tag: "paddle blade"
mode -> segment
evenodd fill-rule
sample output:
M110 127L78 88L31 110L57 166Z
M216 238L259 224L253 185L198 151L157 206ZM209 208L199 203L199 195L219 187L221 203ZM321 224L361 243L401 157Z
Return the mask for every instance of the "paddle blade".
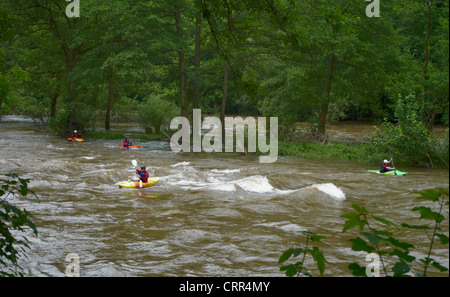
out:
M142 187L142 180L140 180L139 185L141 189Z
M133 160L131 161L134 167L137 167L137 161L135 160Z

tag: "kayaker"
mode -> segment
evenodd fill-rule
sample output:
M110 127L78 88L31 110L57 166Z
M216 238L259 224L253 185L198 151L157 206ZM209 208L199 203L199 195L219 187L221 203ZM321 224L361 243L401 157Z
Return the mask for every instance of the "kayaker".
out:
M139 175L140 179L143 183L147 183L148 182L149 174L146 170L146 168L145 166L141 166L141 169L136 169L136 174Z
M132 142L129 141L127 136L126 138L125 136L125 140L123 142L123 146L124 148L129 149L129 146L132 145Z
M76 131L78 130L74 130L74 133L72 135L72 139L79 138L81 138L81 135Z
M388 161L386 158L383 162L383 164L381 166L380 172L382 173L394 170L396 169L393 167L388 167L388 164L392 162L392 159Z

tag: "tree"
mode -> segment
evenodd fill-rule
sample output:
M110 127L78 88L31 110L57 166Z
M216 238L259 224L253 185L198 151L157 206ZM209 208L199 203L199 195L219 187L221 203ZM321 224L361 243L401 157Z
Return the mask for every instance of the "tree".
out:
M274 50L275 56L286 69L281 71L293 75L292 86L288 85L292 81L280 79L281 89L287 88L281 97L295 97L289 99L292 103L274 102L274 106L286 106L284 110L280 111L282 115L292 114L291 121L299 120L305 108L309 117L314 113L307 109L314 108L316 116L316 138L325 140L326 125L329 117L330 106L343 102L352 102L356 105L363 105L362 102L379 100L379 96L383 93L383 85L386 80L386 73L393 69L392 65L398 55L393 55L394 47L388 38L392 38L393 32L390 22L366 18L364 4L358 1L318 1L300 2L266 1L268 5L267 12L271 14L272 26L278 29L278 38L282 37L282 43L277 43L278 49ZM380 46L386 50L380 52ZM294 75L298 75L297 84ZM301 112L296 117L294 112ZM274 78L268 78L271 82Z
M414 93L421 108L421 120L429 132L433 131L433 126L436 120L445 116L446 110L448 111L449 86L448 73L449 58L448 53L449 36L448 29L448 13L449 5L448 1L432 0L411 0L409 1L394 1L392 5L396 29L403 37L402 47L405 63L402 77L394 81L398 81L393 97L400 93L404 96Z

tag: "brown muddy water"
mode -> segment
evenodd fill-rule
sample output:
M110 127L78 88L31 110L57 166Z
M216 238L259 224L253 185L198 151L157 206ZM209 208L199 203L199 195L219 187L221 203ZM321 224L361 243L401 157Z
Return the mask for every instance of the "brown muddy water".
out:
M28 259L23 258L20 263L26 276L65 276L67 264L66 256L71 253L79 255L80 276L285 276L277 262L282 252L291 247L301 247L306 243L301 231L309 230L325 237L319 246L328 261L324 276L351 276L348 265L354 261L366 266L366 253L353 252L348 238L359 236L356 229L342 234L344 220L339 216L350 211L354 202L396 223L417 224L418 214L410 210L420 203L413 192L430 188L449 187L449 170L442 169L398 168L410 174L401 177L385 176L369 173L367 169L378 169L379 163L370 168L356 163L305 160L292 157L279 157L277 163L261 165L257 156L235 154L173 153L167 143L158 141L140 142L141 150L117 150L120 141L86 139L85 143L73 143L52 135L50 129L17 117L8 117L0 123L0 175L13 172L31 180L29 187L35 191L40 200L30 197L14 201L15 205L25 208L32 213L39 232L38 236L27 233L31 249L27 251ZM160 180L154 187L142 189L121 189L116 184L134 176L133 159L146 166L151 176L160 176ZM393 230L395 235L415 245L414 256L426 257L428 239L426 233L400 230ZM449 247L437 244L431 257L449 268ZM318 274L312 262L307 262L314 276ZM354 126L355 133L367 131ZM448 223L442 232L448 234ZM349 136L348 130L342 130L343 135ZM434 276L447 275L433 272ZM363 135L354 135L356 140Z

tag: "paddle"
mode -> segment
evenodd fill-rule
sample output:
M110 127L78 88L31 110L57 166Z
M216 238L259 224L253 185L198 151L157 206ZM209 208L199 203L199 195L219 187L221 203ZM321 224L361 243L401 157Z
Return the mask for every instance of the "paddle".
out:
M390 148L389 150L389 155L392 161L392 165L394 169L394 174L397 175L397 170L395 168L394 162L392 156Z
M137 168L137 161L136 160L132 160L132 163L135 168L136 170ZM142 188L142 181L140 178L139 183L139 187Z

